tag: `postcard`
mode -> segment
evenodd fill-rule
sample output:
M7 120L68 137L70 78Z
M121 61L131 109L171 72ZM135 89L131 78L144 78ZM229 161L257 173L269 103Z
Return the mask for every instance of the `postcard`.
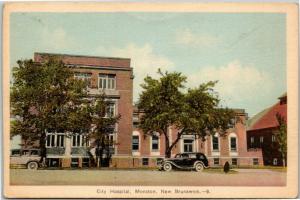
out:
M295 198L298 194L298 12L298 5L291 3L95 3L71 2L67 3L43 2L28 2L24 3L5 3L3 19L3 45L4 171L4 196L10 198Z

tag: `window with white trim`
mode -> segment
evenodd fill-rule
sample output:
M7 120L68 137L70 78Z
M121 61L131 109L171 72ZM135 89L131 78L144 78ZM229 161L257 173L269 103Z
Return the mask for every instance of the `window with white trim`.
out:
M116 86L116 75L112 74L99 74L98 84L98 88L101 89L107 89L114 90Z
M264 139L264 137L262 136L260 136L260 143L263 143Z
M213 161L214 166L215 165L219 165L220 163L220 162L219 158L214 158Z
M65 146L64 141L65 136L61 134L48 134L46 140L46 147L63 147Z
M151 148L152 146L152 151L158 151L159 149L159 136L155 135L153 135L152 137L152 141Z
M230 150L233 151L237 151L237 141L236 137L230 137Z
M86 147L90 145L90 143L88 137L84 135L79 135L79 134L77 135L73 135L71 140L72 146L73 147Z
M254 145L254 137L252 137L254 136L250 137L250 147L253 147Z
M237 166L237 158L232 158L231 163L233 166Z
M193 144L194 140L190 139L184 139L183 142L184 152L186 153L190 152L193 152Z
M212 145L213 149L212 147L213 151L219 151L219 137L215 135L213 135L212 138Z
M139 136L137 135L133 135L132 138L132 150L134 151L138 151L139 149Z
M253 158L253 165L259 165L259 161L258 158Z
M275 142L276 140L276 139L275 135L272 135L272 142Z
M106 106L106 113L105 117L114 117L115 115L115 103L112 102L110 103Z
M91 85L91 75L92 75L91 73L75 72L74 77L75 79L84 81L87 85L88 86L90 87Z

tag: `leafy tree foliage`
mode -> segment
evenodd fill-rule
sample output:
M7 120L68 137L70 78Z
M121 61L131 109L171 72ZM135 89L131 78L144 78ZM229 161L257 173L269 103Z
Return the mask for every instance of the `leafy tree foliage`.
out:
M276 132L275 137L278 144L278 149L281 154L283 165L285 168L286 164L287 146L287 124L283 116L282 116L278 113L277 112L276 117L279 125L278 128L278 132Z
M168 72L163 73L159 69L160 79L155 79L149 76L144 79L144 83L141 85L143 89L137 107L143 111L143 115L141 119L140 127L146 135L152 135L155 131L165 136L165 143L166 149L165 153L166 157L170 157L172 148L176 145L182 135L196 135L204 140L206 135L217 131L224 134L234 115L232 110L218 107L220 101L213 89L216 83L212 81L202 84L198 88L189 89L184 93L186 78L181 73L175 72L170 73ZM179 131L174 141L170 145L168 130L169 126L175 126Z

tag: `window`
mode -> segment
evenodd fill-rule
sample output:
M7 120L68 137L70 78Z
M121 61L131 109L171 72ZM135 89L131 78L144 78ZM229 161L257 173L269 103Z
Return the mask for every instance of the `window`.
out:
M276 139L275 135L272 135L272 142L275 142L276 140Z
M273 165L276 166L277 166L278 162L277 158L274 158L273 161Z
M153 135L152 138L152 151L156 151L159 150L159 137L155 135Z
M213 161L214 161L214 165L219 165L219 158L214 158Z
M64 135L57 135L57 137L55 138L57 138L56 142L56 146L59 147L64 147Z
M12 150L11 153L12 156L20 156L21 152L18 148L17 150Z
M83 135L73 135L72 138L72 147L84 147L89 146L90 142L89 144L89 140L87 136Z
M163 158L157 158L156 161L157 166L158 165L162 164L163 160Z
M191 139L184 139L183 143L185 144L183 144L184 148L184 152L193 152L193 140Z
M250 137L250 146L253 147L254 145L254 137Z
M237 150L237 146L236 137L230 137L230 150L232 151L236 151Z
M37 150L31 150L31 155L39 155L39 151Z
M213 151L219 151L219 138L217 136L213 135L212 140Z
M259 163L258 158L253 158L253 165L259 165Z
M237 166L237 158L232 158L231 162L232 160L231 164L234 166Z
M101 89L115 89L116 82L115 84L116 77L115 79L116 76L112 74L99 74L98 87Z
M82 167L89 167L89 158L82 158Z
M47 158L48 164L48 166L51 167L59 167L60 165L59 159L57 158L49 158L48 160Z
M142 165L144 166L148 166L149 164L149 158L142 158Z
M81 146L86 146L86 147L90 146L90 142L87 136L82 135L81 138L82 136L82 141Z
M79 167L79 158L71 158L71 167Z
M263 143L264 139L264 137L262 136L260 136L260 143Z
M75 135L73 136L72 137L72 146L75 147L79 147L80 145L80 135Z
M115 104L113 103L109 103L106 108L106 116L104 117L111 117L115 116Z
M139 149L139 136L135 136L137 135L133 136L132 137L132 150L134 151L138 151Z
M49 134L48 136L47 134L46 147L62 147L66 146L64 144L64 135L58 134L60 135L56 134Z
M75 79L81 80L85 82L88 86L91 86L91 74L89 73L84 73L76 72L74 75Z

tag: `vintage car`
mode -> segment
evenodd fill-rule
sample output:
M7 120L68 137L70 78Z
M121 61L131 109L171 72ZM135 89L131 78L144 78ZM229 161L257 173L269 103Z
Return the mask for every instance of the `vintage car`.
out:
M13 166L26 166L27 169L35 170L39 168L40 152L39 154L40 150L38 149L13 149L12 151L11 149L10 161L10 165Z
M199 172L203 171L204 168L208 168L208 161L205 155L201 153L184 153L180 154L176 154L174 158L167 158L162 161L160 165L160 169L166 171L170 171L173 169L171 168L182 169L193 169Z

